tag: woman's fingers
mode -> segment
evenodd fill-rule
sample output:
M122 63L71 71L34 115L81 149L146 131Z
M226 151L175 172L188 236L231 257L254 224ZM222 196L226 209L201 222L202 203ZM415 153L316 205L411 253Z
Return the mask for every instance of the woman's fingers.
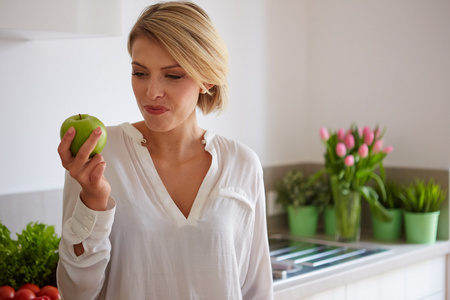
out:
M67 131L61 140L61 141L58 147L58 153L60 156L62 163L63 167L68 170L70 162L74 159L70 151L70 146L74 137L76 132L74 128L72 127L67 130Z
M95 129L81 147L75 157L71 154L70 147L75 135L75 130L72 126L63 137L58 147L58 151L64 168L68 170L70 175L80 184L82 188L80 196L85 205L94 210L105 210L111 189L110 185L103 175L106 167L106 163L101 155L97 154L90 158L90 155L95 148L102 134L102 129L99 127Z
M96 186L103 175L104 167L100 168L102 174L99 174L98 166L105 166L106 164L103 158L100 154L96 154L95 156L82 166L82 168L77 170L78 174L74 174L74 177L80 181L80 184L88 185L88 184Z
M94 129L87 140L84 143L79 150L76 156L76 159L81 160L88 160L90 155L95 148L101 136L102 132L102 131L101 127L97 127L99 128Z
M97 127L91 134L81 147L74 158L70 151L70 146L75 134L75 128L70 128L63 137L59 146L58 149L63 165L69 172L71 176L79 182L82 186L86 187L92 183L91 180L94 179L95 183L99 181L103 175L104 167L105 163L102 156L98 154L91 158L90 155L95 148L102 133L101 127ZM97 169L95 173L91 174L98 165L103 165L103 167Z
M90 174L90 182L91 182L93 186L100 187L99 185L100 185L103 179L103 175L106 167L106 162L103 161L95 165L91 173ZM95 156L100 156L99 154Z

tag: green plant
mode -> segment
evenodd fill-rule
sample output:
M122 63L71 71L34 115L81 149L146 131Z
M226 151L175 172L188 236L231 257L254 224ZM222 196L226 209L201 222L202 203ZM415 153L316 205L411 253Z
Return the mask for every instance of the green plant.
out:
M11 239L10 230L0 222L0 271L0 286L9 285L16 289L26 283L33 283L41 287L52 282L51 276L55 269L59 258L58 251L58 246L61 239L55 234L54 227L35 222L30 222L22 232L21 234L17 234L17 240Z
M439 210L441 206L447 195L447 191L442 189L440 185L435 183L433 179L430 179L426 184L424 180L416 179L415 181L408 185L404 187L402 192L399 196L403 203L403 207L405 211L412 212L434 212Z
M385 208L390 209L398 209L403 208L403 203L400 197L401 192L402 194L402 189L400 185L396 182L392 181L387 181L384 186L385 188L386 198L382 198L382 192L378 185L376 187L375 185L375 190L379 196L378 198L380 202Z
M300 171L296 170L292 170L287 172L284 178L276 185L277 197L277 202L281 204L285 207L291 206L296 207L309 205L313 205L322 208L331 201L331 195L328 182L327 182L325 177L323 177L316 179L310 176L306 176Z

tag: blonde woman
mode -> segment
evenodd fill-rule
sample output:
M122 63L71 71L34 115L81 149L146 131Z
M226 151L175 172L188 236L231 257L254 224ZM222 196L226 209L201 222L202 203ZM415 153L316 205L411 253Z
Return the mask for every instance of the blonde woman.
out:
M149 6L142 14L129 34L128 49L131 57L132 87L144 121L132 124L126 123L108 128L108 142L103 152L89 159L89 154L96 144L101 131L96 129L74 158L68 149L76 131L71 128L63 138L58 149L63 165L67 171L64 192L63 227L57 276L62 299L209 299L272 299L272 282L265 216L265 201L261 165L255 153L245 146L199 127L196 116L196 107L206 114L224 109L227 101L227 53L225 45L205 12L195 4L187 2L167 2Z

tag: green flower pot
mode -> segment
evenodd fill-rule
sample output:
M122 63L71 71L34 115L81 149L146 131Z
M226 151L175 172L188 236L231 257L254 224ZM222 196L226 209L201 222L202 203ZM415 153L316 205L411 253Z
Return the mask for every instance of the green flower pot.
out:
M335 207L330 205L327 205L324 210L324 222L325 234L331 236L335 236L336 232L336 214Z
M389 242L399 240L401 235L403 213L402 209L387 209L393 218L391 222L385 222L379 219L372 215L372 226L374 239L381 241L385 241Z
M318 207L314 206L302 206L298 207L288 206L288 216L290 231L291 235L308 236L312 236L317 233L318 215Z
M408 212L404 212L405 222L405 227L406 239L408 243L431 244L436 242L438 222L440 211L434 212L418 213Z
M339 190L335 192L336 196L334 202L335 200L336 223L336 232L335 237L337 241L342 242L354 242L359 241L360 235L361 206L361 196L359 192L355 191L343 191Z

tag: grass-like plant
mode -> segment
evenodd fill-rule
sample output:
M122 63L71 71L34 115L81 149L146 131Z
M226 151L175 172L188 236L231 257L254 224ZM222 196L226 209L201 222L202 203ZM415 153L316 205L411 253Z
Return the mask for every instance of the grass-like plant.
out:
M447 191L442 189L440 185L436 183L431 178L426 184L424 180L416 179L415 181L408 185L404 187L402 191L399 196L403 203L403 207L405 211L412 212L422 213L427 212L434 212L439 210L447 195Z
M375 186L375 190L379 196L379 198L378 198L380 202L385 208L390 209L398 209L403 208L403 203L400 197L401 194L403 190L402 188L397 182L393 181L386 181L385 186L384 184L386 195L385 199L382 196L382 192L378 186Z

